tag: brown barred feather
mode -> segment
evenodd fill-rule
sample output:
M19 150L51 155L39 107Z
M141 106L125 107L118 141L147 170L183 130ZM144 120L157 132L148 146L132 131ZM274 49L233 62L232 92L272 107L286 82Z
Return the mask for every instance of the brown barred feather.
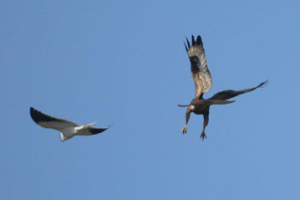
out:
M191 65L192 76L194 81L196 93L195 91L195 97L198 98L202 95L201 94L209 91L212 85L212 77L210 72L207 66L207 62L206 60L205 53L202 40L200 36L197 36L196 42L194 37L192 34L192 44L191 48L187 39L188 49L187 47L188 51L187 50L190 59Z

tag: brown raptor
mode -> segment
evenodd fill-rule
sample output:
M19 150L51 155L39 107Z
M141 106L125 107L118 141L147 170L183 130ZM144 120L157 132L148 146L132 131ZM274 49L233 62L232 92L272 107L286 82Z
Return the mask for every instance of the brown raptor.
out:
M240 90L234 91L236 90L225 90L217 93L208 99L204 99L203 96L204 93L209 91L212 85L212 77L207 65L202 39L200 36L197 36L196 41L192 34L192 38L191 45L188 39L186 39L187 43L185 43L185 48L188 54L190 60L192 76L194 81L196 93L194 98L189 105L177 105L183 107L188 107L186 111L186 124L182 130L182 134L187 132L187 126L190 116L191 112L192 112L198 115L203 115L204 119L203 125L203 129L201 135L202 140L206 139L205 129L208 124L209 120L209 110L211 105L222 104L227 104L235 102L227 100L239 95L250 92L265 85L267 81L263 82L256 86L248 89Z

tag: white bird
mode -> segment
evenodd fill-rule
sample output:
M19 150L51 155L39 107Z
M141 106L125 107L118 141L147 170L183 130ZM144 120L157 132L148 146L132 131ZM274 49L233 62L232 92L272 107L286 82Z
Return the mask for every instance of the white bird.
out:
M106 128L96 128L92 127L96 122L84 125L77 125L76 123L62 119L56 118L53 117L45 114L31 107L30 108L30 115L34 122L41 126L45 128L49 128L57 130L61 132L60 137L61 141L63 142L73 137L78 135L85 136L98 134L108 129L110 127Z

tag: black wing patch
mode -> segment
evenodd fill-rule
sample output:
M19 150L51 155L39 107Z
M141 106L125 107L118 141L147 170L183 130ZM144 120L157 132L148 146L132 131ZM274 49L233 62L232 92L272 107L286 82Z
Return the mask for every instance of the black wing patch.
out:
M101 133L108 129L109 128L91 128L89 129L90 131L93 135Z
M31 117L35 123L40 124L38 123L45 122L55 122L66 123L72 126L79 126L76 123L66 120L53 117L49 115L42 113L42 112L35 109L31 107L30 108L30 113Z
M62 120L58 119L55 118L45 114L40 111L37 110L31 107L30 108L30 113L31 117L33 120L33 121L37 123L42 122L50 122L55 121L62 122Z

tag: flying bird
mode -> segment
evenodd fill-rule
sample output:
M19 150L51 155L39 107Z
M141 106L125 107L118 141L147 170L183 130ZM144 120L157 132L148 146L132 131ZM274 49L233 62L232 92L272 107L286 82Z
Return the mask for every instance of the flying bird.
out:
M213 105L229 104L235 102L233 101L227 100L242 94L250 92L265 85L267 81L261 83L255 87L247 89L235 91L236 90L225 90L217 93L208 99L203 99L203 94L209 91L212 86L212 77L207 65L203 44L201 36L197 36L196 41L194 36L192 34L192 39L191 44L186 37L185 49L188 54L191 65L192 79L193 77L195 88L195 97L189 105L177 105L183 107L187 107L185 119L186 119L185 127L181 130L184 135L187 131L187 126L190 116L191 112L192 112L198 115L203 115L204 119L203 125L203 129L200 137L204 140L206 138L205 129L208 124L209 120L209 114L210 106Z
M46 128L54 129L61 132L60 137L61 141L63 142L75 136L86 136L98 134L108 129L110 127L106 128L98 128L92 127L96 122L84 125L79 125L73 122L62 119L56 118L49 115L43 113L31 107L30 108L30 115L34 122L43 127Z

